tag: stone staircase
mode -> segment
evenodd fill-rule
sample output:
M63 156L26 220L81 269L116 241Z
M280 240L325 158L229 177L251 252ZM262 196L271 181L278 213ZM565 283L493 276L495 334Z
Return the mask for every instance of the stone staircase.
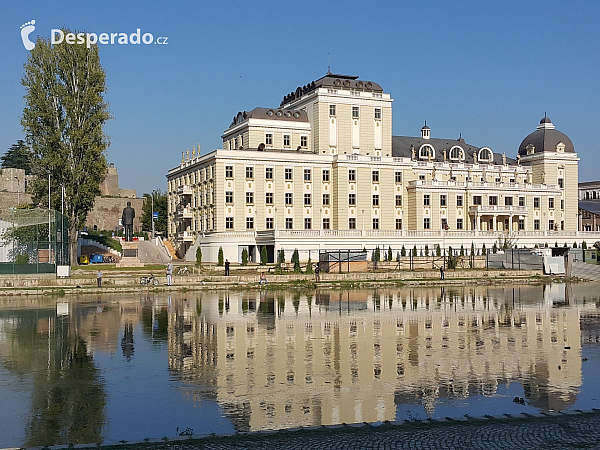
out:
M163 243L168 251L172 259L178 259L175 249L171 241L167 240L163 240Z
M579 262L574 262L572 265L571 275L575 277L593 281L600 281L600 265L596 265L583 263Z

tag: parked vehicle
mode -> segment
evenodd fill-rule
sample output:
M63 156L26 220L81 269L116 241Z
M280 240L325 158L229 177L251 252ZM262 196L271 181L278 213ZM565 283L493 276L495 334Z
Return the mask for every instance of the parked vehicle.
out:
M147 276L141 277L140 282L141 285L148 285L152 284L156 286L156 285L160 284L159 283L158 279L153 276L155 275L151 275Z
M177 274L178 275L188 276L190 274L189 270L187 266L183 266L178 269Z

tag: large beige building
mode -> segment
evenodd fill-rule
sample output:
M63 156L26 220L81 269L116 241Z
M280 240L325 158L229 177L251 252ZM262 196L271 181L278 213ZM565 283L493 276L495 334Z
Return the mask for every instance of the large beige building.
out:
M375 82L361 80L357 77L330 73L286 95L278 108L258 108L238 113L223 135L223 148L201 156L195 149L182 155L181 164L168 172L169 214L168 234L181 254L193 259L197 246L201 246L205 261L216 261L219 246L230 261L238 261L245 247L256 262L261 247L266 245L271 262L277 251L299 249L301 258L307 259L311 252L328 249L372 249L379 245L394 248L430 245L490 247L502 235L510 235L520 247L559 241L592 241L600 237L587 236L577 231L578 158L571 140L544 117L534 131L522 141L515 160L488 147L473 146L462 139L435 139L426 123L417 137L392 136L392 98Z

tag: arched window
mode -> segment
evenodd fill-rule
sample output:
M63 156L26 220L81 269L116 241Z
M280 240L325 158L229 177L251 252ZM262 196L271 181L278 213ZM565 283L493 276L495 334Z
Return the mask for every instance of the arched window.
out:
M450 159L453 160L457 160L462 161L466 158L464 158L464 153L463 149L459 146L455 146L451 148L450 153Z
M422 159L427 159L425 160L432 159L432 161L435 157L435 151L434 149L431 145L425 144L420 147L419 152L419 158Z
M492 152L490 148L485 147L480 149L478 156L478 161L487 162L492 162Z

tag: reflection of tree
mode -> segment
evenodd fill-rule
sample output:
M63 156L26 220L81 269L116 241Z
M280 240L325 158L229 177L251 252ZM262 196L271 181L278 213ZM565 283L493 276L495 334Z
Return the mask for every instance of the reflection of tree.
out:
M164 307L160 308L156 307L153 316L152 305L144 305L142 308L142 330L145 336L150 336L155 340L166 342L168 337L168 322L167 309Z
M105 423L105 414L106 396L103 383L99 379L99 370L94 366L93 358L87 351L86 343L78 335L57 340L53 349L54 353L47 370L37 371L34 377L34 390L32 398L32 415L28 425L26 446L51 445L73 443L98 443L102 441L102 428Z
M52 310L26 310L11 314L18 316L13 329L7 331L7 336L12 342L12 364L6 364L7 369L22 374L32 374L32 401L29 422L26 426L26 446L54 445L72 443L97 443L103 441L101 432L106 420L105 416L106 394L92 355L88 351L86 342L73 331L75 327L68 320L79 320L80 317L57 318Z

